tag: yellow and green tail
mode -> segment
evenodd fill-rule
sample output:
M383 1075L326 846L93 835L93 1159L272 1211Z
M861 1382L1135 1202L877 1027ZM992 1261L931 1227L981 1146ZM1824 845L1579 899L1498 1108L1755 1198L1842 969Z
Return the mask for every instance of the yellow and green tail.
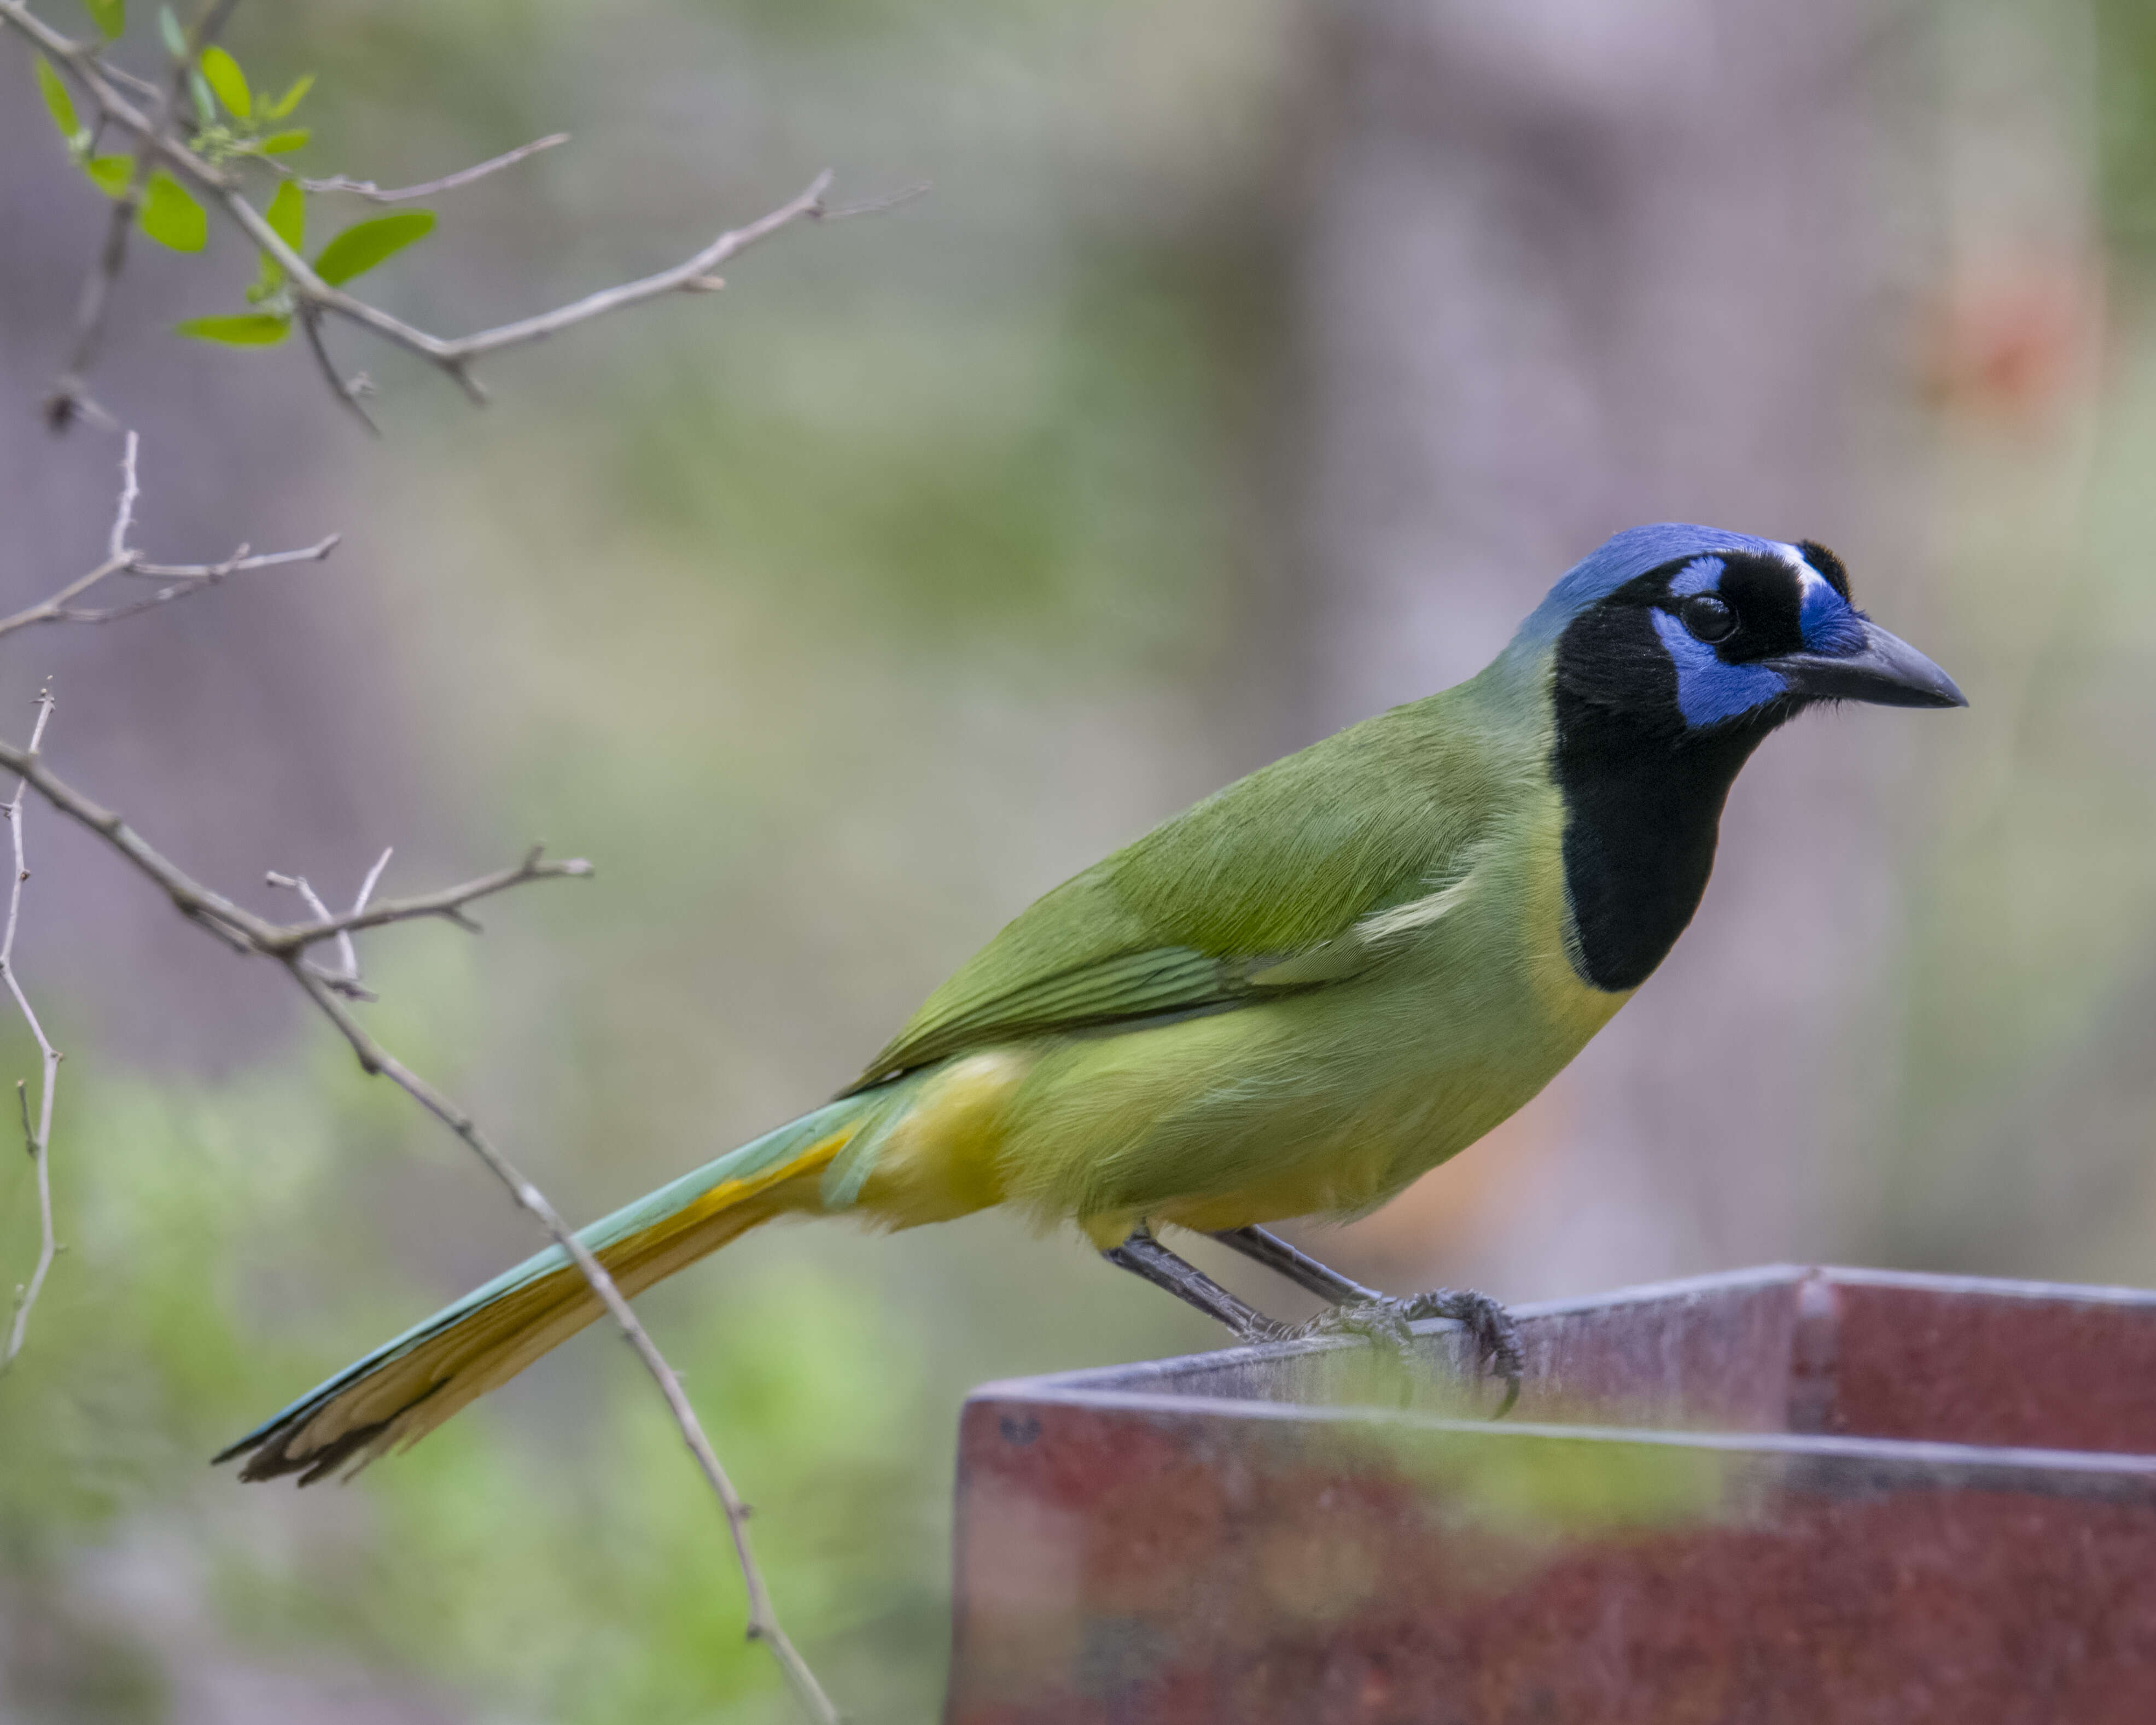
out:
M603 1306L566 1253L551 1246L394 1338L288 1406L214 1458L217 1463L248 1455L241 1477L255 1481L299 1471L303 1486L340 1469L347 1472L415 1441L601 1315ZM838 1101L742 1146L582 1230L578 1238L599 1258L625 1295L632 1295L782 1213L842 1207L859 1185L840 1194L824 1174L848 1143L902 1104L903 1082Z

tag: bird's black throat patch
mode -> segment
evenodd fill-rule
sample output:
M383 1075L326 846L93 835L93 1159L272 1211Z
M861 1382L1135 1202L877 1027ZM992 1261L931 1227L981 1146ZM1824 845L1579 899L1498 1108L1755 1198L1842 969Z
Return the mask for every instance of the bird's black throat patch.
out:
M1558 643L1553 677L1555 738L1551 767L1568 810L1562 854L1572 922L1568 945L1574 968L1593 987L1617 993L1638 987L1663 960L1697 909L1712 866L1720 816L1733 779L1757 745L1795 708L1792 702L1704 732L1689 730L1679 709L1676 670L1655 634L1650 596L1662 591L1666 572L1640 580L1637 596L1622 591L1573 620Z

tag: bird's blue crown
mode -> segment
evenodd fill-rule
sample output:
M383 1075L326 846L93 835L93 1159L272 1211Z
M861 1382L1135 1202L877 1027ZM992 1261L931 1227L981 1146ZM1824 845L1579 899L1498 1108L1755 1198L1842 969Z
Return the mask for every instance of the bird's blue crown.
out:
M1628 529L1612 536L1563 576L1520 628L1517 639L1538 646L1552 642L1575 617L1632 581L1661 566L1683 557L1710 558L1718 552L1781 557L1794 555L1794 547L1768 540L1691 523L1662 522Z
M1736 598L1735 586L1756 595L1761 576L1779 576L1776 612L1784 619L1772 645L1779 650L1830 655L1857 653L1866 643L1863 615L1851 604L1839 564L1819 550L1692 524L1658 523L1619 532L1566 573L1521 627L1505 656L1517 665L1541 659L1576 620L1644 576L1676 565L1666 583L1656 583L1650 635L1676 671L1676 705L1686 727L1698 729L1741 717L1790 692L1783 672L1765 659L1755 630L1717 649L1715 637L1687 626L1685 600ZM1724 588L1725 575L1749 565L1731 588Z

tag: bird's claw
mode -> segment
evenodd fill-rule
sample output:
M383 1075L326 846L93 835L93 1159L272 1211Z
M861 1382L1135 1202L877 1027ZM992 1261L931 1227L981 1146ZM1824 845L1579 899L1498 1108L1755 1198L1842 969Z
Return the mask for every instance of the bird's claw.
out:
M1438 1289L1404 1300L1389 1297L1333 1307L1286 1332L1291 1338L1354 1335L1388 1348L1404 1363L1414 1356L1414 1337L1410 1325L1418 1321L1442 1317L1459 1323L1474 1345L1478 1363L1490 1368L1505 1384L1504 1398L1491 1418L1503 1418L1517 1403L1521 1389L1525 1359L1517 1326L1508 1312L1493 1298L1476 1291Z
M1517 1326L1506 1308L1490 1296L1473 1290L1434 1289L1404 1302L1408 1319L1445 1318L1458 1322L1475 1345L1478 1363L1491 1369L1507 1385L1503 1400L1491 1417L1498 1420L1508 1414L1519 1399L1524 1368L1524 1355Z

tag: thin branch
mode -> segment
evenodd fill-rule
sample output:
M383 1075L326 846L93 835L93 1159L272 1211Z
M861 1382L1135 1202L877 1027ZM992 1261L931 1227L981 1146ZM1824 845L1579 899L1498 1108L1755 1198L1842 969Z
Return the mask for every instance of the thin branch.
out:
M131 556L128 542L140 494L138 471L139 435L131 429L126 434L122 459L122 484L108 539L108 557L114 561L125 561Z
M229 557L217 564L167 564L152 562L127 544L140 490L137 475L138 435L132 430L126 432L122 461L122 487L109 537L108 555L97 567L74 578L44 600L0 619L0 638L31 626L54 623L102 624L135 615L217 583L232 574L324 559L339 542L339 535L331 534L313 546L282 552L254 553L243 543ZM119 576L136 577L167 583L155 593L121 605L100 608L82 608L73 603L106 579Z
M338 968L334 970L309 963L316 974L347 999L375 999L362 982L358 957L349 927L340 927L334 937L338 951ZM319 921L329 924L335 917L306 878L271 871L265 876L270 886L295 891ZM393 848L386 848L366 875L357 896L352 914L356 916L365 912L381 876L393 854Z
M821 218L827 222L847 220L882 213L912 203L928 195L934 189L932 182L924 180L887 195L840 205L829 206L821 212Z
M38 752L0 741L0 768L19 774L55 809L97 834L165 892L182 916L207 927L237 952L253 952L261 940L274 939L282 932L280 927L247 910L198 882L141 839L117 813L105 809L51 773Z
M80 417L110 429L112 417L88 393L87 376L100 344L113 288L125 265L131 231L141 203L145 162L138 159L133 174L109 213L105 239L79 293L72 340L59 375L42 408L48 426L55 432L65 431Z
M296 317L312 356L335 398L354 416L371 435L380 437L380 429L361 401L362 378L346 379L328 350L321 329L321 311L317 305L302 305L298 309Z
M23 1348L31 1315L59 1250L54 1225L49 1154L57 1073L62 1056L50 1042L18 979L13 957L23 884L28 880L23 825L28 778L19 779L13 799L0 810L11 829L13 864L3 936L0 934L0 973L38 1046L41 1061L40 1096L33 1127L25 1086L18 1081L18 1090L27 1150L33 1166L40 1224L40 1247L31 1278L17 1291L4 1352L0 1353L0 1375L6 1373ZM54 706L49 689L40 692L29 751L35 755Z
M337 176L321 179L299 178L297 183L308 193L349 195L385 204L411 201L461 187L519 162L536 154L569 141L569 133L556 133L531 141L475 165L429 182L400 188L383 189L372 182Z
M347 998L355 998L362 988L356 950L348 932L336 937L340 954L340 968L334 971L308 960L309 966L324 981ZM304 875L289 875L272 870L264 875L268 886L295 891L316 916L327 920L332 914Z
M721 234L713 242L681 264L635 281L599 291L554 311L447 342L436 343L438 362L455 365L503 348L545 338L570 326L642 301L685 290L695 291L697 284L727 259L798 220L818 218L822 213L822 199L834 177L827 169L792 200L756 221Z
M758 219L721 233L701 250L670 269L596 293L547 312L454 339L433 336L325 281L244 197L239 177L197 154L167 129L163 115L148 115L116 85L94 44L75 42L35 17L25 0L0 0L0 20L26 36L81 86L105 119L131 135L143 148L208 196L254 244L282 267L318 359L340 400L357 408L306 315L310 309L336 315L434 364L480 404L486 398L470 370L474 361L495 352L544 339L572 326L671 293L707 291L714 271L727 259L792 224L823 217L831 172L820 172L800 194Z
M552 861L543 859L543 847L534 845L518 864L463 884L414 897L367 905L365 893L352 911L339 916L321 912L317 922L280 928L259 944L265 953L281 957L298 952L321 941L389 924L433 917L450 921L475 933L480 927L466 913L466 906L478 900L533 880L553 878L582 878L593 873L591 863L583 858Z

